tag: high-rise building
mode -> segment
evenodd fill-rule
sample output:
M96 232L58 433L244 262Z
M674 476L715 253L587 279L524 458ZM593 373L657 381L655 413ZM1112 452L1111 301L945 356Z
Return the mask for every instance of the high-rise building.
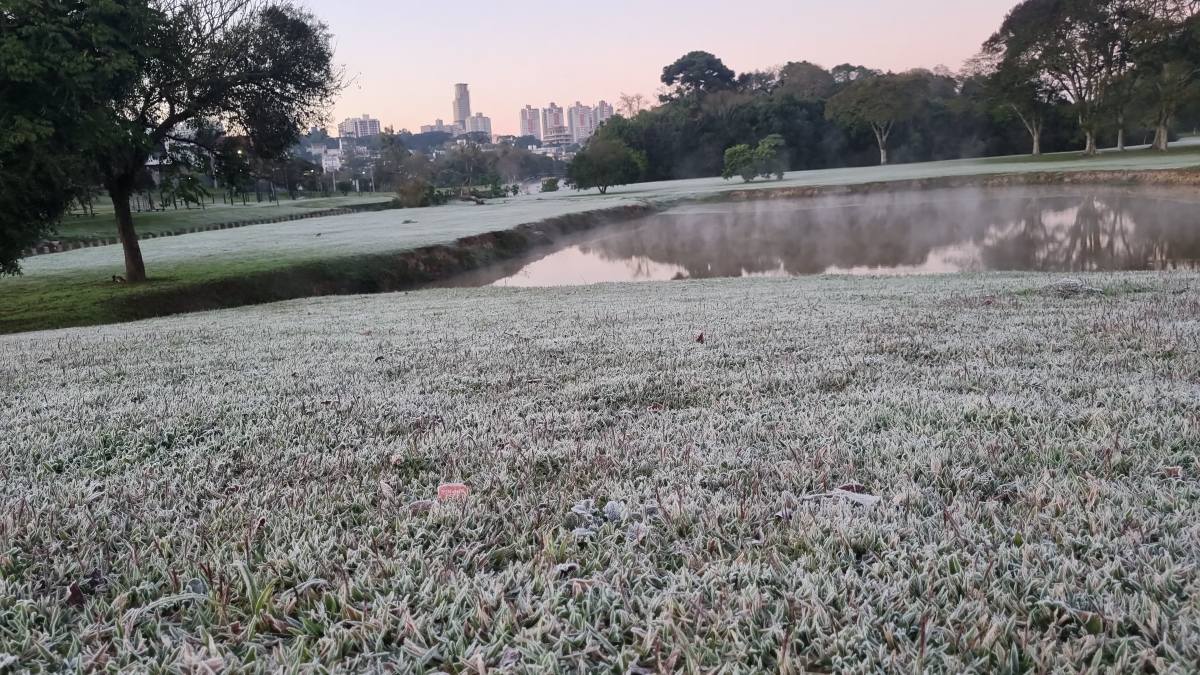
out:
M552 101L547 108L543 109L542 114L542 124L543 134L548 134L552 128L565 127L566 125L564 110Z
M490 137L492 133L492 126L490 118L486 117L481 113L476 113L474 116L467 119L465 128L467 133L485 133Z
M614 109L612 105L603 100L600 100L595 109L595 125L597 127L605 121L614 116Z
M344 137L362 138L381 135L381 126L379 120L371 118L369 115L364 115L360 118L348 118L338 125L339 136Z
M542 141L542 129L540 115L538 110L527 104L520 112L520 136L532 136Z
M580 144L593 134L596 126L595 117L595 111L589 106L584 105L577 101L574 105L567 109L568 126L573 142Z
M455 96L453 104L453 122L466 126L466 122L472 115L471 109L469 88L467 83L460 83L455 85Z
M553 126L543 130L543 136L542 141L545 146L557 146L570 145L573 141L572 135L568 127L559 125L561 126Z
M442 119L437 119L433 125L422 125L420 128L421 133L426 133L441 132L456 135L456 127L453 125L448 125L444 123Z

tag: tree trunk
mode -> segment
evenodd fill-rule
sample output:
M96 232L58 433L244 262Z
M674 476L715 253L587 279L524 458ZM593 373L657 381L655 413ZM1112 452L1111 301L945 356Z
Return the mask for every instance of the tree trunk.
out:
M1167 152L1169 148L1169 129L1172 113L1167 106L1161 106L1156 121L1156 127L1155 138L1153 144L1153 149L1163 152Z
M1011 107L1026 128L1032 139L1032 156L1039 156L1042 154L1041 145L1041 139L1044 123L1039 116L1033 115L1028 116L1021 111L1019 107L1015 105L1011 105Z
M1124 115L1119 115L1117 118L1118 131L1117 148L1119 152L1124 152L1126 149L1126 141L1125 122Z
M1085 156L1094 156L1098 154L1098 150L1095 132L1091 130L1085 131L1086 139L1086 145L1084 153Z
M881 158L880 166L886 166L889 162L887 143L890 132L890 129L887 129L879 127L874 127L874 132L876 136Z
M1163 152L1167 152L1169 148L1169 128L1160 122L1156 127L1156 130L1153 145L1153 149Z
M112 181L108 187L114 207L118 233L124 252L126 273L125 278L127 282L132 283L142 282L146 280L145 267L130 208L130 199L132 192L132 178L127 179L122 177Z

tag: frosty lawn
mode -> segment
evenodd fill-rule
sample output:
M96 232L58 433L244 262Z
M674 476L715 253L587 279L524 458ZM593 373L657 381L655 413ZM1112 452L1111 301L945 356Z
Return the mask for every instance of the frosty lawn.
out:
M134 213L140 235L169 233L181 229L210 226L217 223L234 223L308 214L317 211L388 202L392 195L385 193L362 193L343 196L311 197L293 200L282 194L277 202L255 202L251 196L246 204L238 203L231 205L220 202L192 208L169 208L165 211ZM91 241L117 238L112 203L105 197L100 197L94 207L95 215L67 215L51 239L67 241Z
M20 669L329 667L350 672L391 665L401 672L703 670L872 672L1065 670L1188 671L1200 660L1200 426L1200 275L1086 276L1104 294L1063 297L1044 291L1055 277L1011 275L871 279L727 280L526 291L487 289L316 299L100 328L0 337L0 660ZM470 499L440 506L430 502L440 482L467 482ZM844 486L882 499L871 508L843 499L803 499Z
M344 277L360 269L361 256L395 253L561 216L636 204L665 205L689 199L716 198L733 190L845 185L927 178L1055 172L1175 169L1200 166L1200 144L1188 141L1165 154L1140 150L1083 159L1076 152L1034 158L1014 157L791 173L783 182L743 182L706 179L634 185L614 189L606 196L567 190L494 201L485 206L457 205L427 209L395 210L261 225L142 241L151 283L139 286L112 284L111 276L123 273L121 247L109 246L34 257L24 261L25 277L0 279L0 333L113 322L129 318L121 308L142 304L147 295L184 293L214 282L296 271L297 266L317 264ZM235 293L223 305L245 304Z
M1046 156L944 161L905 165L798 172L788 173L784 181L759 181L749 184L712 178L641 184L614 188L605 196L568 190L496 200L482 206L460 204L426 209L396 210L261 225L144 241L143 250L151 276L169 275L177 266L277 259L296 261L419 247L572 213L643 202L671 202L744 189L772 189L803 186L831 186L929 178L1035 172L1176 169L1200 166L1200 143L1179 144L1170 154L1136 151L1125 154L1109 153L1086 159L1073 152ZM48 274L71 273L120 274L123 258L119 245L34 257L22 263L29 279ZM7 281L0 279L0 290Z

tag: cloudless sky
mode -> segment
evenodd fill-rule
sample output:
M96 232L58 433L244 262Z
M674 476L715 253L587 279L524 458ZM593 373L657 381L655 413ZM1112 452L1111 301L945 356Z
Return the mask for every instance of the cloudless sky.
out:
M712 51L736 72L767 68L791 61L809 60L828 67L847 62L890 71L945 65L956 71L994 31L1017 0L601 0L586 2L466 0L450 3L397 0L306 0L305 4L334 31L337 61L353 79L332 110L333 126L346 117L368 113L389 125L414 131L438 117L450 123L454 82L470 83L473 111L491 116L495 133L517 133L520 109L527 103L540 108L553 101L565 107L577 100L593 105L601 98L615 104L620 93L641 93L654 100L662 68L690 50Z

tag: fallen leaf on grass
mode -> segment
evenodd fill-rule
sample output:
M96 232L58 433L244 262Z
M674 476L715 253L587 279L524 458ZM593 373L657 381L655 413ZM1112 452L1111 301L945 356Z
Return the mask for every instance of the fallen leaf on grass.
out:
M83 592L80 586L77 582L72 582L69 587L66 602L67 606L78 607L82 607L86 602Z
M436 503L434 500L419 500L409 504L409 509L415 513L427 513L432 510Z

